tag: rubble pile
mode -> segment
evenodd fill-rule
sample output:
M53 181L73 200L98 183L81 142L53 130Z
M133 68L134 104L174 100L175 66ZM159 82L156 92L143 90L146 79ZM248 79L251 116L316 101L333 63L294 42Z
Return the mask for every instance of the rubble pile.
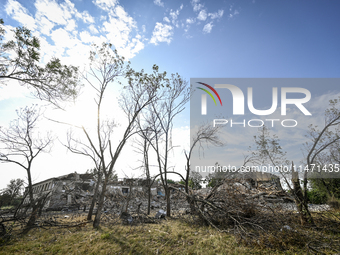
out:
M216 190L217 194L221 194L227 191L231 193L233 192L239 196L239 199L247 200L251 200L256 202L260 204L273 203L286 203L295 202L292 196L284 190L282 188L279 177L269 173L259 173L255 172L252 173L233 175L232 178L227 178L220 184ZM208 188L209 189L203 189L196 191L196 195L200 195L205 198L211 193L212 189Z
M84 210L89 209L91 203L93 199L96 182L94 176L90 174L82 174L72 173L56 178L52 178L34 185L34 192L35 196L48 195L44 209L47 211L56 211L60 210L73 211ZM293 202L293 198L282 189L279 178L274 175L267 173L256 173L238 174L226 179L214 190L213 195L215 199L224 199L226 195L231 196L239 201L249 202L259 204ZM124 178L110 181L107 186L107 190L104 202L104 212L120 216L123 212L128 213L142 213L146 214L148 210L148 192L147 181L144 179L128 179ZM170 193L172 215L177 216L184 215L190 213L190 208L187 195L184 191L184 186L177 184L172 184L171 195ZM161 211L166 211L166 201L161 183L155 182L151 188L150 206L152 215L155 215ZM190 190L190 194L194 195L198 198L205 199L212 196L212 188L205 188L198 190ZM101 185L98 190L101 191Z

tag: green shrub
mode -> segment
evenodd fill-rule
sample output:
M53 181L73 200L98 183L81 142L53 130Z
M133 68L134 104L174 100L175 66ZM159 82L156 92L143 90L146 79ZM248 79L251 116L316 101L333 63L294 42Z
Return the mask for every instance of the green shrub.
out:
M327 197L326 193L320 192L322 191L314 190L309 190L311 191L307 191L307 193L308 201L313 204L323 204L327 203Z
M327 202L327 203L332 209L336 209L336 210L340 209L340 200L336 198L333 196L334 197L330 197Z

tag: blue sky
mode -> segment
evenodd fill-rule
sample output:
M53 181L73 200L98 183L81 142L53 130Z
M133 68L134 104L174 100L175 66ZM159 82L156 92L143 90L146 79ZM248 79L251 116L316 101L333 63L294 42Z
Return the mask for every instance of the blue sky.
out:
M150 71L153 64L159 65L160 69L171 73L177 72L189 81L191 77L213 78L217 77L264 78L270 77L275 78L316 78L339 77L340 63L340 15L340 1L272 1L268 0L216 1L197 0L193 1L134 1L96 0L92 1L70 0L40 0L30 1L0 0L0 16L9 30L17 26L27 26L41 41L42 62L46 62L53 56L57 56L65 63L73 64L81 67L86 60L91 43L111 42L119 52L132 62L134 68ZM27 98L29 91L9 84L0 88L0 124L5 125L15 117L15 109L38 100ZM36 181L74 171L81 172L87 170L72 162L80 159L68 154L63 163L49 170L44 169L45 163L38 163L33 174ZM177 119L175 132L184 136L188 133L189 119L189 108ZM5 186L11 178L26 174L20 169L13 171L1 171L0 188ZM50 161L55 160L58 149L56 144L50 156L43 156ZM7 165L0 164L1 169L15 169ZM184 158L182 151L187 143L178 150L179 155ZM181 161L176 167L184 168ZM314 88L321 91L323 88Z

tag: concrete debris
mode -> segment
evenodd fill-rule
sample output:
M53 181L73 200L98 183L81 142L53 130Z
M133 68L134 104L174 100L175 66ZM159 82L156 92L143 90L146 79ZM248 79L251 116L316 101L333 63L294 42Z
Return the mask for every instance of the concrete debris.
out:
M156 220L157 219L165 218L166 214L167 213L163 210L159 210L155 216Z
M133 218L132 217L129 213L125 212L122 212L121 216L119 217L122 219L122 223L125 224L131 224L133 222Z
M284 225L280 230L280 231L287 230L291 231L292 229L290 226L286 225Z
M94 190L97 182L96 177L91 174L83 174L71 173L71 174L49 179L33 185L34 199L48 193L45 205L44 210L49 211L60 211L69 212L81 210L85 211L89 209L91 203L94 195ZM273 174L267 173L249 173L245 175L235 176L218 187L216 194L227 192L231 192L246 202L250 200L255 201L260 204L271 203L281 203L294 202L293 198L282 189L279 178ZM143 179L129 179L128 178L111 180L107 186L107 191L105 196L103 210L108 214L115 214L122 217L121 219L128 224L132 222L134 217L130 213L135 213L139 215L148 211L148 191L147 180ZM170 192L172 214L180 216L191 213L183 185L177 184L172 184L173 188ZM166 204L165 193L161 183L155 181L151 188L151 199L150 203L151 213L158 218L164 217L166 209ZM204 198L210 194L212 188L205 188L197 190L190 190L190 194ZM123 214L124 212L129 214L129 217Z
M241 198L247 200L254 200L261 204L262 203L293 203L294 201L293 197L284 190L282 189L279 177L273 174L267 173L259 173L251 173L234 175L233 178L227 179L218 187L217 192L232 191L236 194ZM202 197L206 197L210 192L211 188L206 189L202 189L197 191L197 195L202 195Z

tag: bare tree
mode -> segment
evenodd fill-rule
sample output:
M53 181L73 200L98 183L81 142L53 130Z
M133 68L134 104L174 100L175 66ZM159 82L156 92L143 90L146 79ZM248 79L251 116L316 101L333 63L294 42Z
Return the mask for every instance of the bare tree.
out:
M144 170L144 173L146 177L146 183L148 199L147 212L148 216L150 214L151 202L151 189L153 182L151 177L150 168L149 158L150 142L153 139L150 137L152 133L151 133L150 129L145 129L140 127L140 121L138 121L139 125L140 132L138 132L139 136L142 139L136 139L134 143L135 144L134 146L137 152L143 155L142 164L140 167Z
M201 182L202 184L203 178L203 176L198 172L194 171L190 171L188 184L190 188L195 189L193 190L201 189L202 187Z
M264 126L259 129L259 136L254 136L257 149L252 153L252 160L253 164L258 165L263 165L267 163L271 164L274 167L284 166L288 166L289 162L286 158L286 152L283 151L280 145L280 141L276 135L271 138L269 132L268 127ZM280 172L283 179L294 197L295 203L297 207L299 213L300 219L302 225L309 223L314 224L313 219L308 207L307 190L303 191L301 187L300 182L299 175L295 168L294 164L292 161L291 169L291 173L284 173ZM288 178L287 174L291 174L291 182L293 186L291 186ZM307 185L303 188L307 189Z
M187 83L182 77L177 74L172 74L170 79L168 79L164 76L158 80L159 84L163 86L159 89L160 97L159 95L160 100L154 101L150 106L148 115L146 119L148 126L152 131L154 135L154 139L150 143L156 154L159 173L163 187L164 187L167 204L167 216L171 216L170 199L170 188L167 181L169 172L179 174L179 173L170 171L169 160L169 154L173 150L172 139L173 119L185 109L185 105L188 101L190 97L190 89L187 85Z
M334 197L339 197L340 191L340 175L339 171L340 161L340 139L331 145L330 145L328 149L324 151L319 153L319 154L315 160L315 168L322 171L315 171L310 174L308 180L311 184L312 188L324 194L327 194L328 199L332 199Z
M96 133L93 137L86 128L82 126L82 130L86 138L86 142L79 139L75 139L69 137L67 147L73 152L90 157L96 164L97 170L102 173L103 177L102 187L99 198L96 215L93 225L95 228L99 227L101 214L108 181L114 170L115 164L128 139L135 133L136 119L140 112L155 99L156 95L157 87L150 83L148 77L143 71L139 73L132 70L124 63L124 58L119 56L116 51L111 50L112 45L108 44L104 44L100 47L96 46L90 54L90 68L86 76L84 77L87 82L96 92L95 102L97 106L97 124ZM117 80L118 77L127 77L128 81L120 98L120 105L126 115L128 123L121 138L116 137L117 145L115 149L113 147L113 130L116 124L113 120L102 120L101 115L101 108L105 93L109 85Z
M330 104L329 108L325 112L325 122L324 126L321 130L316 126L310 125L307 136L311 140L305 144L305 148L307 152L306 162L307 164L308 170L311 170L313 166L312 165L319 161L319 162L323 162L325 157L328 157L327 161L330 161L327 163L332 163L339 161L338 148L334 148L334 145L338 145L340 140L340 102L340 98L338 99L330 100ZM307 176L309 171L304 171L304 187L307 188Z
M308 174L314 169L315 165L319 165L320 169L327 169L328 173L330 173L329 169L332 168L333 170L333 165L334 161L337 162L338 158L338 148L334 148L334 146L338 145L340 140L340 96L338 99L330 100L329 108L325 112L325 123L321 130L316 126L310 125L307 137L311 140L305 143L305 149L307 152L306 161L306 165L304 173L303 182L304 191L303 194L303 204L304 208L308 208L307 199L307 194ZM320 166L320 163L324 164Z
M287 165L291 163L286 159L286 154L281 147L279 138L274 134L271 138L269 131L269 129L265 126L259 128L258 135L253 137L256 145L256 149L252 153L252 157L251 157L253 165L261 165L270 164L274 167ZM305 215L302 209L303 197L301 197L302 193L298 175L298 172L293 171L289 174L291 174L292 187L287 175L289 173L281 173L281 177L282 177L294 196L295 201L300 216L301 222L306 221ZM294 166L292 162L292 169Z
M27 173L29 198L32 202L33 200L32 181L31 172L33 160L42 152L48 152L53 140L51 134L47 133L45 137L41 137L39 133L35 133L38 121L41 115L41 114L37 106L24 107L17 111L18 118L10 123L10 127L6 129L2 127L0 129L0 144L1 142L0 162L5 163L14 163L25 169Z
M49 152L50 146L53 140L51 134L47 133L45 136L41 136L36 130L38 121L41 115L41 114L38 108L34 106L22 108L17 111L18 118L10 123L9 129L0 128L0 162L5 163L13 163L25 169L27 174L28 184L28 193L31 205L33 206L34 201L32 183L32 178L31 173L33 160L42 152ZM34 224L36 216L34 209L27 225L27 230Z
M149 157L150 153L150 149L154 143L156 131L158 134L162 133L158 125L157 129L157 124L159 125L159 121L158 123L152 122L152 120L155 120L155 116L151 110L151 105L148 112L147 110L142 116L139 116L137 120L138 128L138 135L140 139L135 139L135 148L138 154L142 154L143 160L142 158L142 163L141 167L144 171L146 178L146 184L148 192L148 199L147 214L150 215L151 201L151 188L156 178L151 176L150 169L150 162ZM163 100L160 96L157 100Z
M199 126L197 131L196 131L194 136L192 136L191 146L189 152L185 151L186 161L186 168L185 189L187 194L189 191L188 186L189 188L189 182L190 178L189 178L192 173L190 166L190 162L192 154L197 145L198 146L198 150L199 152L203 150L204 150L204 146L210 146L208 145L217 146L224 146L225 144L226 143L222 142L220 136L219 138L219 134L221 127L222 126L219 126L213 127L211 123L206 123Z

